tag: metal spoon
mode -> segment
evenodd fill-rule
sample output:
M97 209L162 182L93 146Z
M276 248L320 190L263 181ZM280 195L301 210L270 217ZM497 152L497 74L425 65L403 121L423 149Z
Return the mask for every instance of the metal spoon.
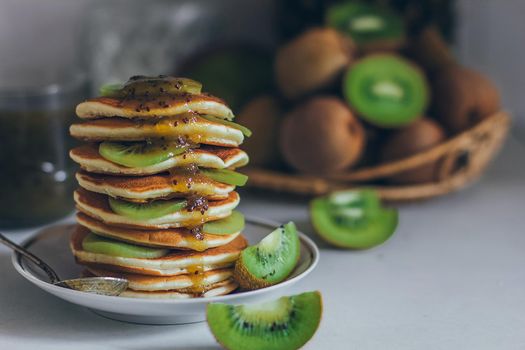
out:
M115 296L119 295L128 288L128 282L126 279L109 277L95 277L61 280L55 271L46 263L41 259L22 247L10 240L0 233L0 242L14 250L28 259L33 263L44 271L48 276L52 284L63 287L80 291L102 295Z

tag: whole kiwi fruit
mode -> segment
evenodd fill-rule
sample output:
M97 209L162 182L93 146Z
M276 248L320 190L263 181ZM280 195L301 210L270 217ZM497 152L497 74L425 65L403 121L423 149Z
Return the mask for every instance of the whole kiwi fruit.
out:
M433 120L428 118L422 118L415 121L409 125L397 131L389 137L382 147L381 158L383 162L387 162L402 159L426 150L443 142L446 138L446 134L443 128ZM431 182L436 180L437 166L437 162L433 162L403 172L389 178L389 181L401 184L410 184Z
M282 110L279 102L275 97L268 95L263 95L255 98L247 103L236 117L236 122L247 127L253 131L252 137L246 138L241 146L250 156L250 164L257 166L271 167L279 164L280 157L279 156L278 135L282 118Z
M362 155L365 143L365 133L361 124L343 101L335 97L320 96L312 98L301 104L286 115L281 128L280 139L280 149L287 163L300 172L320 175L349 168L357 162Z
M336 82L344 70L352 62L355 49L355 45L351 39L330 28L311 28L280 48L277 53L275 63L275 73L277 85L284 96L290 99L294 99L315 91L328 87Z
M500 98L499 91L489 79L480 73L462 66L454 64L446 66L437 73L434 80L434 107L439 119L450 132L455 133L463 131L475 125L500 109Z

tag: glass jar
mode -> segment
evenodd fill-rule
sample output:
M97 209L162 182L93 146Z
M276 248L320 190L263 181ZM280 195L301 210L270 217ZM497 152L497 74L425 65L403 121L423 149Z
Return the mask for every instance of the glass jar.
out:
M78 76L63 84L54 84L39 88L14 88L0 89L0 227L24 227L46 223L62 217L71 212L74 208L72 194L75 184L74 174L75 166L68 156L68 152L75 142L69 135L69 126L75 119L75 105L87 96L89 90L84 76Z

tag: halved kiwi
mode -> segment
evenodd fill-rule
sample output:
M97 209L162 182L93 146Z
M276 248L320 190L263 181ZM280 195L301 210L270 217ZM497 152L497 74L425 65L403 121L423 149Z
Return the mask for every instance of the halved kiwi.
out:
M159 143L141 142L113 142L105 141L99 144L99 154L104 158L114 163L128 167L145 167L157 164L175 156L182 154L187 151L189 146L174 142Z
M398 220L398 214L397 209L383 208L375 191L368 189L364 190L350 190L335 192L330 195L313 199L310 204L310 212L312 223L319 236L329 243L342 248L365 249L381 244L393 234L397 226Z
M174 199L170 200L157 200L145 203L137 203L109 197L109 207L116 213L123 216L135 219L153 219L167 215L171 213L179 211L183 209L187 206L187 201Z
M240 232L244 229L245 225L245 218L243 214L238 211L232 211L231 215L225 218L213 221L207 222L203 225L202 232L209 234L223 235L234 234Z
M166 249L147 247L135 245L102 237L92 233L91 233L85 237L82 242L82 249L88 252L102 254L119 257L137 258L144 259L150 259L159 258L168 254L170 250Z
M204 175L218 182L219 182L231 185L240 186L244 186L248 180L248 176L238 172L232 170L226 169L204 169L204 168L199 171Z
M242 132L244 136L249 137L252 135L252 131L246 127L237 123L220 118L214 116L208 115L200 115L200 117L213 122L222 124L236 129L241 131Z
M100 91L101 96L112 97L117 97L121 98L125 97L146 96L152 97L167 94L180 94L184 93L195 94L200 94L202 89L202 84L192 79L167 76L160 75L156 77L144 76L133 76L124 84L108 84L101 87L99 93Z
M367 56L349 68L345 76L343 85L344 95L347 101L358 113L365 120L377 126L388 128L399 127L410 123L423 115L429 101L429 94L428 85L424 74L419 68L409 61L396 55L379 54Z
M231 305L219 303L209 303L206 312L208 324L217 341L225 348L231 350L243 350L247 349L254 350L291 350L300 348L313 337L320 323L322 314L322 300L321 295L317 290L292 296L285 296L273 301L263 303L240 305Z
M256 245L244 249L236 263L234 273L234 277L242 288L250 290L262 288L279 283L287 278L296 266L300 256L300 244L295 224L292 221L275 230L265 237Z
M405 29L403 19L388 8L362 2L345 2L333 5L327 9L326 16L326 21L327 25L347 34L356 42L358 46L366 50L394 49L399 47L403 44L405 37Z

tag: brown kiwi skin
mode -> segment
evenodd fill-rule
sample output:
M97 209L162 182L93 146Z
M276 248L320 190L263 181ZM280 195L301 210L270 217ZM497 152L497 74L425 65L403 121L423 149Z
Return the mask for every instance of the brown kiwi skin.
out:
M282 95L289 99L295 99L331 86L335 85L347 66L352 62L356 50L354 42L349 38L330 28L312 28L297 37L280 48L277 53L275 61L275 78Z
M466 130L500 110L500 95L498 90L492 82L486 77L480 73L459 65L454 64L445 66L435 74L434 85L434 107L438 117L444 126L452 133L458 133Z
M280 138L280 146L281 152L288 164L302 173L321 175L343 170L349 168L359 160L364 150L366 138L363 126L343 101L335 97L321 96L312 98L299 105L286 115L281 127Z
M278 137L283 112L279 101L274 97L270 95L261 95L253 99L243 106L236 118L236 122L252 130L253 134L243 142L240 148L244 150L250 155L250 165L266 167L275 167L280 164Z
M438 123L431 119L427 118L420 118L406 127L400 129L390 136L383 145L381 155L382 162L388 162L402 159L416 154L429 149L437 145L446 140L446 135L445 131ZM437 180L438 160L434 162L417 167L392 176L388 180L391 182L399 184L415 184L432 182Z

